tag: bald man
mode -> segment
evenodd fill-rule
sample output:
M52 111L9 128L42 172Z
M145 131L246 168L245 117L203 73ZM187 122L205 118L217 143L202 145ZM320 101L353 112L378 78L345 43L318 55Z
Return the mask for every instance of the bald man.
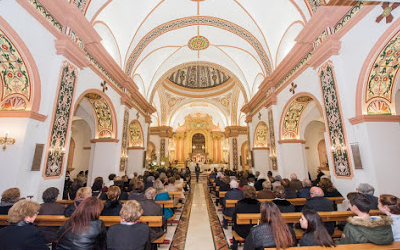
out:
M294 189L296 192L303 187L302 184L303 183L299 180L298 179L296 174L294 173L293 172L290 176L290 187Z
M318 212L333 211L334 211L334 209L333 202L328 199L324 197L324 193L322 189L318 187L312 187L310 190L310 197L312 198L307 199L307 201L304 207L308 209L312 209ZM332 235L334 232L335 222L324 222L325 226L329 234Z

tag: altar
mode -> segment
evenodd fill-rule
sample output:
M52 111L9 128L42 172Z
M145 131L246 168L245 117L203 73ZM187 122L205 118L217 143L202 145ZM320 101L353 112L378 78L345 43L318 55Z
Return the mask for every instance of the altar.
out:
M202 164L209 163L209 160L207 156L208 156L208 153L204 153L202 152L200 153L190 153L189 156L192 162Z

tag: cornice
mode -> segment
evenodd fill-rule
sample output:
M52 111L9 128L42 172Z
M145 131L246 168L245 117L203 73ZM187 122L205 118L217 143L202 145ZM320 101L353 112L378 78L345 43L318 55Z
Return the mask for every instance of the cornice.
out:
M268 147L254 147L251 149L256 150L270 150L270 148Z
M119 141L118 139L110 138L101 138L97 139L91 139L90 142L93 143L104 143L102 142L106 143L111 142L118 143Z
M109 85L121 95L125 92L125 88L130 92L135 94L131 97L133 102L140 100L136 103L146 112L152 113L156 111L138 91L138 87L134 82L132 78L128 77L107 51L101 43L101 38L93 27L83 14L78 9L75 4L66 1L58 0L38 0L34 1L28 0L16 0L24 8L48 30L56 37L56 46L57 53L65 57L81 69L88 66L103 79L108 82L111 81Z
M278 143L281 144L291 144L296 143L300 144L304 144L307 142L304 140L292 139L288 139L286 140L279 140Z
M160 137L166 137L171 138L173 134L172 127L168 126L159 126L155 127L150 127L150 135L158 135Z
M360 123L371 122L400 122L400 115L360 115L362 116L357 116L353 118L350 118L349 120L352 125L355 125Z
M59 55L63 55L66 59L67 58L74 64L81 69L85 67L89 66L90 62L89 61L86 57L86 53L77 46L76 45L66 34L62 34L55 42L56 53Z
M47 119L47 115L43 115L33 111L13 111L9 110L11 111L0 111L0 117L15 118L28 118L33 119L38 121L43 122Z
M224 132L226 137L236 137L240 135L241 134L246 134L247 136L247 127L243 126L229 126L225 127L225 132Z
M375 2L352 2L334 1L327 6L321 6L308 22L296 38L296 44L275 69L272 74L265 78L261 84L258 91L248 103L240 110L245 113L249 113L254 107L258 107L266 91L271 88L282 82L275 91L275 96L286 87L294 79L310 66L316 68L330 57L339 53L341 43L340 39L371 10L379 3ZM267 106L275 101L269 100L277 97L267 97Z

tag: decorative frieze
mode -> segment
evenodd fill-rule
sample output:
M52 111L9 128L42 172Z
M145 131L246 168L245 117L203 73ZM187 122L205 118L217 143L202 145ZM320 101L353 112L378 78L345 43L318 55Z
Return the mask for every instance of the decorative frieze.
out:
M271 108L269 108L268 111L268 123L269 127L270 143L270 157L272 168L275 172L276 170L277 172L278 168L276 153L276 142L274 130L274 123L273 112Z
M72 117L71 109L73 102L74 95L77 76L77 71L75 67L65 61L61 69L61 73L59 86L57 90L56 104L51 125L51 129L48 142L44 173L45 177L58 177L62 175L62 169L64 161L65 151L67 141L67 137L71 121L71 115Z
M166 145L166 141L165 138L161 138L160 143L160 159L161 159L165 157L165 153L166 147L165 149Z
M238 151L237 138L233 138L232 140L232 144L233 160L233 169L236 170L238 169Z
M124 117L122 135L121 147L120 166L120 171L122 172L126 170L128 158L127 156L128 144L128 132L129 114L129 110L127 109L125 109L124 113Z
M342 114L339 102L337 86L335 80L332 61L329 61L319 68L319 74L322 91L327 124L331 148L331 153L334 164L335 174L339 177L351 177L351 162L349 158L348 143L346 137Z

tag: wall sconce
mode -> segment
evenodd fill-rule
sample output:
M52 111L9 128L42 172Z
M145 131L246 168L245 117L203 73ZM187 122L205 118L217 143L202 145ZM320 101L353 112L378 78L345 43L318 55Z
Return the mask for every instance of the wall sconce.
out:
M0 137L0 145L2 145L2 149L5 150L7 147L7 145L11 145L15 144L15 140L14 138L10 138L8 137L8 133L6 133L5 137Z
M346 146L342 143L337 143L335 144L336 143L332 144L331 151L333 153L340 154L344 154L344 153L346 150Z
M128 155L126 153L122 153L121 158L125 160L129 159L128 158Z
M66 151L67 150L63 147L57 146L51 146L49 150L51 154L58 156L64 155Z
M275 152L273 151L272 150L269 156L272 161L276 160L277 158L277 156Z
M202 150L206 149L205 148L204 144L203 146L202 144Z
M194 146L193 144L192 149L195 150L196 148L195 144Z

